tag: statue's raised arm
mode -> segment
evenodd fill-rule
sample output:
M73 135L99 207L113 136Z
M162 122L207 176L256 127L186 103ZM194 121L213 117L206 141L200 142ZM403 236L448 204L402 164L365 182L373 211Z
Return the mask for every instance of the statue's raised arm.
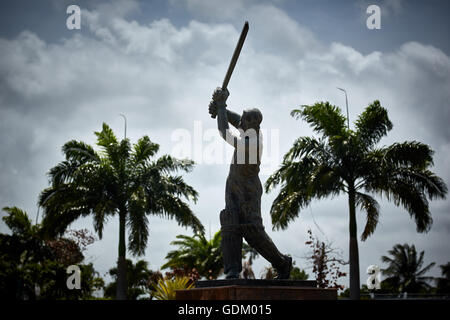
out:
M235 112L231 111L226 108L226 101L229 95L228 90L217 87L213 94L212 99L209 105L209 113L212 115L218 115L217 119L218 129L221 135L221 137L231 144L233 144L233 140L238 137L234 136L229 129L229 123L238 129L241 121L241 116Z

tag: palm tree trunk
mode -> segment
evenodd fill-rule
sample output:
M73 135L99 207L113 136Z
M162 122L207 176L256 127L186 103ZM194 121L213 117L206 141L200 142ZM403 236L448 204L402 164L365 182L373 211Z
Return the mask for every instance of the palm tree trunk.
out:
M118 272L117 279L116 300L126 300L127 298L126 294L127 290L127 275L126 254L125 231L126 223L125 219L126 215L126 209L121 209L119 213L119 237L118 260Z
M353 185L349 185L349 209L350 217L349 228L350 238L349 245L350 279L350 299L355 300L360 300L360 285L359 262L358 242L357 237L357 224L356 220L355 199L355 189Z

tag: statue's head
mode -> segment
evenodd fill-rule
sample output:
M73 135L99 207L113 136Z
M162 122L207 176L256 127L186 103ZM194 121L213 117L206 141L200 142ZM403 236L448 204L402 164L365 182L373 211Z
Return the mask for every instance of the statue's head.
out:
M257 130L261 129L260 128L260 122L261 124L263 118L262 114L260 110L256 108L251 108L253 109L248 109L244 110L240 120L239 127L243 129L244 131L250 128Z

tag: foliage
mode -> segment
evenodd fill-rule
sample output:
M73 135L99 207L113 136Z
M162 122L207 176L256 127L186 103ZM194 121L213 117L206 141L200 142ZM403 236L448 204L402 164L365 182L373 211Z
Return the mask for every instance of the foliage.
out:
M299 268L299 267L295 266L296 262L294 260L293 265L293 267L290 274L290 278L288 279L297 280L308 280L309 276L305 271L305 270ZM276 278L277 277L277 273L276 269L271 266L268 266L263 269L261 273L261 279L271 280Z
M188 277L176 277L172 279L166 278L160 279L155 287L155 292L154 297L158 300L174 300L176 295L176 290L189 289L193 288L193 284Z
M81 275L81 288L78 290L69 290L67 287L66 282L68 275L65 267L55 261L48 261L43 264L44 268L41 269L42 277L46 281L42 281L39 287L40 288L39 299L55 300L58 299L68 300L91 299L95 291L100 290L104 287L104 281L94 267L92 263L86 264L79 264Z
M140 296L147 294L151 294L152 282L158 280L163 277L159 272L155 272L149 269L148 268L148 263L143 260L139 260L134 264L131 260L127 259L127 296L126 296L128 300L138 300ZM117 283L118 271L117 267L109 269L109 274L114 280L106 286L104 292L104 296L115 299L116 297Z
M144 136L132 145L128 139L118 140L109 126L104 123L101 131L95 133L100 151L95 151L93 147L83 142L72 140L64 144L62 150L66 159L49 170L50 186L40 193L39 204L44 210L43 227L48 236L63 234L68 225L80 217L93 215L94 228L101 240L104 226L109 217L119 216L118 280L118 298L123 299L126 295L126 229L128 229L128 250L135 256L142 255L146 249L148 237L148 215L155 215L176 220L180 225L192 227L194 231L202 233L205 229L184 200L196 201L198 194L192 187L185 183L182 176L173 174L179 171L189 172L193 166L193 161L175 159L168 155L153 159L159 149L159 145L151 141L148 136Z
M44 238L41 224L33 225L25 212L16 207L7 207L3 209L7 214L3 220L13 233L9 235L0 233L0 299L89 299L93 297L93 293L103 287L103 281L91 264L81 264L84 258L82 252L85 248L79 244L89 245L84 239L92 239L88 232L84 230L70 232L63 237L52 239ZM81 271L81 290L68 290L66 283L67 278L66 267L72 264L77 264Z
M84 259L83 251L85 251L87 246L93 243L95 239L86 228L80 230L67 230L65 234L65 238L49 239L45 240L45 244L51 249L57 260L59 262L65 266L76 264L80 262Z
M310 250L306 257L311 263L313 272L317 282L318 287L323 288L331 288L344 289L344 286L338 284L337 282L341 277L345 277L346 273L340 271L339 265L344 265L348 263L339 258L338 255L337 250L333 247L331 242L326 243L313 236L311 229L308 230L309 240L305 244L309 246Z
M201 277L208 279L215 279L221 275L223 271L223 265L221 245L221 237L220 230L214 234L211 240L207 240L204 234L196 234L193 236L181 235L177 235L176 240L170 243L178 248L169 252L166 256L167 262L160 268L164 269L169 268L172 270L182 269L180 270L194 270ZM253 261L259 254L244 241L242 249L242 259L249 259L243 263L243 277L255 277L251 268Z
M293 263L293 267L290 274L290 279L295 280L308 280L309 276L306 272L305 270L298 268L300 267L295 266L295 260Z
M402 244L404 245L398 244L388 251L390 256L382 256L382 261L388 264L387 268L382 269L382 273L388 277L382 282L384 282L398 292L419 293L428 291L431 287L427 282L433 278L424 276L436 263L433 262L424 267L424 251L421 251L419 256L414 245Z
M178 249L170 251L166 256L167 262L161 267L162 269L169 268L184 268L195 269L201 277L209 279L216 279L223 271L222 253L220 245L221 241L220 231L215 233L212 239L207 240L204 234L196 234L193 236L179 235L175 236L177 240L171 242L171 245L178 246Z
M320 137L301 137L296 140L291 148L285 155L280 168L268 178L265 185L266 193L281 184L281 188L271 207L272 224L275 229L285 229L313 199L323 199L344 193L348 195L349 202L350 266L350 284L353 299L358 299L360 290L356 216L356 206L366 213L366 223L360 238L364 241L373 234L379 221L379 203L369 194L375 194L385 197L397 206L403 206L414 220L418 232L426 232L430 229L432 221L428 200L445 199L448 190L444 181L429 169L433 164L433 150L427 145L416 141L396 143L389 146L377 147L378 143L393 127L385 108L376 100L361 113L355 123L355 130L346 127L346 119L339 108L326 102L321 102L292 111L291 116L305 120Z

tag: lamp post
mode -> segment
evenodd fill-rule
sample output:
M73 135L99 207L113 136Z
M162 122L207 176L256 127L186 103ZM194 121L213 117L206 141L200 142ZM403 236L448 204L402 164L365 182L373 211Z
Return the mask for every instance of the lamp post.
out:
M125 115L121 113L118 115L124 118L125 125L124 123L125 126L124 131L124 139L126 139L127 125L127 119Z
M348 104L347 94L346 90L338 87L336 88L344 92L345 94L346 105L347 119L347 126L349 130L349 119Z

